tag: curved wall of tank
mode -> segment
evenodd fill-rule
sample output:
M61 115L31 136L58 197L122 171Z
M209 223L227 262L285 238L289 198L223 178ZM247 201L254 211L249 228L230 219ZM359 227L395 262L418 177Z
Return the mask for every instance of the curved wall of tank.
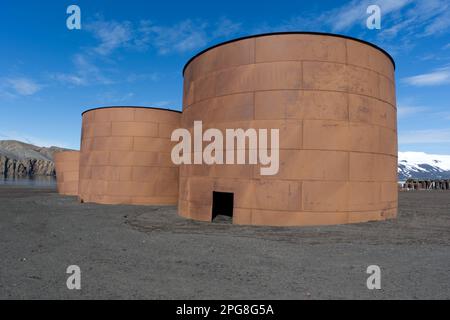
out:
M192 59L185 67L183 106L181 126L192 131L194 120L203 121L203 129L248 128L280 129L280 166L278 174L271 176L260 176L260 165L181 165L180 172L179 215L196 220L212 221L212 192L228 192L234 194L233 222L237 224L266 225L311 225L338 224L382 220L395 217L397 212L397 132L394 66L392 59L381 49L354 39L329 35L307 34L274 34L247 38L223 44L205 51Z
M173 144L170 140L172 131L180 126L180 112L153 108L131 107L109 107L90 110L83 113L80 165L79 197L82 202L94 202L104 204L171 205L177 204L178 196L178 182L179 168L172 163L170 154Z
M79 160L80 152L76 151L63 151L61 152L57 152L53 155L55 166L56 175L57 181L57 189L58 193L65 195L78 196L79 172Z

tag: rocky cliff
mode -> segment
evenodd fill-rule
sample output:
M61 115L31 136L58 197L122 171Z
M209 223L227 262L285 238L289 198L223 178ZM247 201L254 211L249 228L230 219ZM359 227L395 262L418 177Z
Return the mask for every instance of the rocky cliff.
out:
M68 150L66 149L55 147L46 148L36 146L18 141L10 140L0 141L0 177L20 177L43 176L50 176L55 175L55 169L53 159L53 154L58 151Z

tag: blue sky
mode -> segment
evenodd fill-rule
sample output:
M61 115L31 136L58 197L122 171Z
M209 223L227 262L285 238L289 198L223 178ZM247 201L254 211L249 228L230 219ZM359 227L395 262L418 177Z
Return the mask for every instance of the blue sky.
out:
M89 108L107 105L139 105L181 109L182 78L181 71L188 59L201 50L214 44L241 36L274 31L314 31L340 33L373 42L388 51L396 61L397 98L399 114L399 133L400 151L420 151L439 154L450 154L450 4L449 0L311 1L241 1L120 1L14 1L4 0L0 6L0 139L17 139L41 145L56 145L79 149L81 112ZM71 3L81 7L82 30L68 30L66 26L66 9ZM382 12L381 30L366 29L366 8L371 4L380 5Z

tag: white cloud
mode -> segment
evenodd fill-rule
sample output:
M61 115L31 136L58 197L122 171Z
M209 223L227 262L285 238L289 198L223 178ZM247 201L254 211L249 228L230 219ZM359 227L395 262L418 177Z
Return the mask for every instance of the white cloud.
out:
M355 25L359 24L365 28L365 23L367 16L366 10L369 5L373 4L377 5L381 8L382 20L382 24L381 37L394 37L401 31L403 34L430 35L446 31L450 25L450 19L449 4L447 0L428 0L424 1L418 0L367 0L361 1L353 0L352 2L339 8L327 12L324 16L328 17L327 22L331 24L333 31L342 31L347 30Z
M7 96L13 97L17 94L23 96L29 96L33 95L42 89L42 85L39 84L33 80L29 78L23 77L12 77L8 78L4 78L0 79L1 82L0 87L1 92L2 90L2 95Z
M434 114L432 115L441 120L443 119L446 120L450 120L450 111L442 111L438 112L432 113Z
M412 23L413 25L414 21L418 21L414 18L410 18L402 21L397 21L390 26L382 29L380 35L379 35L381 39L390 39L394 38L401 32L406 30L410 28L410 27Z
M437 12L436 13L433 20L425 27L424 34L426 36L441 34L448 31L450 27L450 6L447 0L447 3L439 3L435 8ZM429 1L424 1L427 2Z
M166 54L173 51L182 53L187 51L191 51L207 45L208 41L208 36L206 32L207 24L202 22L194 22L190 20L186 20L172 26L159 26L154 24L149 21L141 21L140 31L144 37L139 42L156 47L160 54Z
M155 48L161 54L166 54L174 52L182 53L196 50L205 46L214 39L233 35L240 30L242 25L224 17L216 22L211 30L208 29L208 23L201 21L185 20L170 26L158 25L146 20L140 21L139 27L128 21L119 22L100 19L86 24L84 29L90 31L99 42L97 46L88 48L82 53L73 55L73 62L74 70L70 72L59 72L51 74L52 79L71 86L106 85L117 83L109 76L117 70L100 69L97 64L106 60L108 55L121 48L144 51L151 47ZM162 76L157 73L132 73L119 80L128 82L147 81L158 81Z
M450 83L450 67L446 67L439 69L435 70L432 72L418 75L404 78L402 81L410 85L417 86L433 86L445 84Z
M139 81L149 81L153 82L157 81L161 79L161 74L155 72L153 73L143 73L139 74L133 73L129 74L126 78L126 81L131 83Z
M136 95L132 92L131 92L124 94L119 94L116 92L106 91L108 92L104 92L97 94L97 103L104 105L116 105L124 103L131 105L131 100Z
M410 1L410 6L388 22L390 27L381 29L380 38L393 38L400 34L403 41L407 41L414 38L440 34L448 30L449 22L449 4L447 0L435 0L419 1Z
M105 76L101 70L94 64L89 60L89 58L82 54L77 54L72 57L73 65L75 70L71 73L57 73L52 75L52 78L61 82L67 84L74 86L83 86L93 84L100 84L105 85L114 83L115 82Z
M94 57L81 54L77 54L72 57L73 67L73 71L68 73L55 73L51 75L52 79L71 86L105 85L116 84L120 82L127 82L131 83L144 81L153 82L160 80L162 76L161 74L155 72L145 73L131 73L127 75L122 75L119 80L113 79L112 80L111 75L116 73L116 70L107 69L106 72L96 65L93 62Z
M162 100L162 101L153 102L149 104L150 106L160 108L169 107L173 107L173 102L171 101L166 100Z
M75 74L67 74L61 73L57 73L53 75L52 74L52 78L61 82L77 86L81 86L86 84L86 79L83 78Z
M207 46L211 41L232 36L238 33L241 29L241 23L234 22L224 16L216 22L211 29L209 24L203 21L199 20L194 21L190 19L184 20L173 25L167 26L157 25L150 21L146 20L141 21L137 34L139 35L134 42L137 47L142 48L155 47L160 54L168 54L174 52L182 53L194 51Z
M225 17L222 17L216 24L212 34L212 38L219 38L232 36L240 31L242 25L243 24L234 22L229 19Z
M366 10L368 5L367 1L353 1L348 4L342 7L327 13L328 21L332 26L333 31L342 31L347 29L351 27L355 24L360 24L364 23L365 18L366 14Z
M450 2L445 0L353 0L336 8L318 14L314 11L298 14L276 25L269 25L265 23L254 29L255 32L290 31L305 30L342 33L358 27L359 32L358 37L364 38L377 44L386 49L392 54L398 54L412 49L419 42L415 39L427 36L438 36L448 32L450 25ZM381 9L381 30L367 30L366 23L368 15L366 11L367 7L372 4L379 5Z
M418 106L411 106L399 105L397 111L398 117L401 118L409 116L415 114L423 112L428 110L427 108Z
M366 20L368 16L366 12L368 5L377 5L380 7L382 16L382 21L385 16L389 14L400 10L411 3L413 0L377 0L379 1L367 0L362 1L358 0L354 0L343 6L325 13L321 16L320 20L324 20L331 25L332 30L336 32L347 30L358 24L365 26Z
M132 24L127 21L122 22L98 20L90 23L86 24L85 29L93 34L100 42L98 46L94 48L95 52L101 55L107 55L119 48L124 47L130 45L130 41L132 40L133 36Z
M411 6L414 0L353 0L342 6L318 14L315 12L304 12L300 15L295 15L288 19L277 25L269 25L266 23L253 30L257 33L263 32L286 31L311 31L334 32L341 33L358 26L362 32L359 36L361 38L365 37L369 39L373 37L379 38L378 42L384 47L388 48L391 53L400 47L398 41L392 44L386 43L381 44L382 40L389 39L396 36L399 31L403 30L403 26L407 26L413 19L408 18L407 22L402 21L404 18L395 20L395 23L390 23L395 19L407 8ZM379 5L381 9L382 19L382 29L376 32L368 30L366 26L366 22L368 15L366 11L368 6L373 4ZM401 43L401 49L408 49L411 45L409 41L404 39Z
M399 134L399 144L429 144L446 143L450 143L450 129L429 129L425 130L421 130L405 131Z
M305 13L301 16L294 16L290 18L283 21L277 25L272 26L266 23L258 26L252 30L252 33L259 34L257 33L262 33L292 31L296 31L300 30L305 31L327 31L326 29L327 25L324 21L324 17L320 16L319 17Z
M84 29L90 32L100 42L97 46L89 49L89 54L96 54L102 56L106 56L118 49L123 48L144 51L151 47L156 48L160 54L167 54L173 52L182 53L195 50L204 47L211 41L220 38L229 37L239 32L241 28L241 24L233 21L223 16L215 23L211 25L202 20L193 20L189 19L181 21L172 25L160 25L148 20L141 20L137 26L128 21L107 21L102 18L87 24Z

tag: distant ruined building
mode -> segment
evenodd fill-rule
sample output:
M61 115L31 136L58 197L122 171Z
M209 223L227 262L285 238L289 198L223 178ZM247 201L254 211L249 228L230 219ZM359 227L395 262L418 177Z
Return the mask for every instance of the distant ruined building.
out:
M399 184L399 186L400 190L404 191L417 190L450 190L450 179L436 180L427 180L413 179L409 179L405 182Z

